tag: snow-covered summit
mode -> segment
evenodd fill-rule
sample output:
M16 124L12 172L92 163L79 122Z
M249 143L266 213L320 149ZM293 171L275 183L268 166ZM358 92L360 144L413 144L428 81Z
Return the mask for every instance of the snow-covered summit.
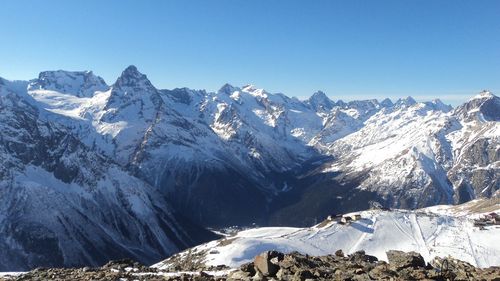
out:
M483 90L478 94L474 96L470 99L468 100L470 101L478 99L487 99L495 97L495 95L491 92L487 90Z
M55 91L80 97L92 97L96 91L104 91L108 89L108 86L101 77L94 75L92 71L67 71L59 70L57 71L45 71L40 73L38 78L31 81L28 87L28 91L45 90Z
M500 98L488 91L483 91L462 105L458 106L454 111L456 115L460 116L463 120L470 121L484 122L485 121L500 121Z
M107 104L105 108L106 112L103 116L104 120L122 120L133 119L129 121L137 121L141 119L151 120L155 118L156 112L163 106L163 101L160 96L160 92L154 87L145 74L141 74L135 66L131 65L124 70L120 76L112 86L110 92Z

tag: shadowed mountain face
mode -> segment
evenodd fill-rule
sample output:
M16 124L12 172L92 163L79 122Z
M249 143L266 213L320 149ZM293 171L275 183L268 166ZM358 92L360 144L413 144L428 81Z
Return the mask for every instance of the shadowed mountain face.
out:
M189 222L212 227L256 224L307 225L329 214L365 209L374 201L386 206L412 209L432 205L464 202L475 198L499 196L499 147L500 137L499 98L486 91L454 109L438 101L419 103L410 97L393 102L389 100L333 101L320 91L304 102L281 94L272 94L251 85L236 87L227 84L215 93L184 88L169 90L159 90L136 67L131 66L110 86L91 72L48 71L31 81L8 81L0 78L1 113L0 156L4 165L0 168L1 208L5 215L0 215L4 240L0 242L0 248L18 257L15 264L22 268L39 265L41 260L51 260L58 264L97 264L109 258L122 256L143 257L143 262L149 262L205 239L211 235ZM36 256L38 244L50 246L53 257ZM41 241L34 243L25 233L40 233Z

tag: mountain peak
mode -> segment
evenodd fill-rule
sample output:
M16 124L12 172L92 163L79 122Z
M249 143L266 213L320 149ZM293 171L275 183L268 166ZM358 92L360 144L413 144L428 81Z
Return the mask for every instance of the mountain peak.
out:
M140 72L139 71L136 66L132 65L130 65L122 71L121 78L122 76L129 77L139 77L146 76Z
M243 86L242 89L246 91L253 91L257 89L255 86L256 85L251 84L247 84Z
M313 94L310 98L311 99L315 98L328 99L328 98L324 92L320 90L319 90L314 93Z
M417 103L415 99L413 97L409 96L406 96L408 97L398 99L394 105L397 106L411 106Z
M249 93L250 95L255 97L258 98L268 98L269 94L268 92L261 88L257 88L255 85L251 84L248 84L242 87L242 91Z
M334 104L337 106L344 107L348 104L346 102L341 99L340 99Z
M394 105L391 99L387 98L386 98L380 102L380 106L381 105L384 107L390 107Z
M495 95L489 91L488 90L484 90L482 91L478 94L470 99L470 100L481 99L486 99L495 97Z
M130 65L123 71L126 72L139 72L136 66L134 65Z
M307 101L307 102L314 110L323 109L329 110L333 108L334 104L334 102L330 99L328 97L324 92L320 91L316 91Z
M146 88L153 87L153 86L149 80L148 79L146 75L138 71L137 67L133 65L130 65L125 69L115 83L114 86L123 87L148 87Z
M454 108L450 105L447 105L443 103L440 99L434 99L430 102L424 102L425 105L428 106L434 110L445 112L445 113L450 111Z
M495 95L489 91L484 90L459 107L455 110L455 114L461 117L466 120L493 121L500 121L500 98Z
M233 93L235 91L240 90L236 87L235 87L228 83L225 83L218 91L218 93L223 93L229 95Z
M413 97L409 96L405 97L407 98L402 99L403 101L409 104L415 104L416 102L416 101Z
M432 99L432 103L440 106L447 106L438 98L433 100Z

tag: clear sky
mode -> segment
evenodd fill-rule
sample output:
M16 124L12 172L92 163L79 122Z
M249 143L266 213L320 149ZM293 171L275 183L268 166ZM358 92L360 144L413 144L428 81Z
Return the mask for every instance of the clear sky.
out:
M159 88L188 87L198 89L216 90L226 82L239 86L251 83L272 92L282 92L290 96L307 97L317 90L323 90L334 99L347 99L413 96L420 100L438 97L455 105L485 88L500 93L500 1L419 0L411 1L396 0L392 1L320 0L287 1L269 0L256 1L230 0L171 1L135 0L49 0L45 1L5 0L0 2L0 76L9 79L32 79L42 70L92 70L111 84L126 66L134 64Z

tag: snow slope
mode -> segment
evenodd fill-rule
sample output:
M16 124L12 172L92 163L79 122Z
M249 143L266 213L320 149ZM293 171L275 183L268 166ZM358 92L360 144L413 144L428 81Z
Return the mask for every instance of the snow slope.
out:
M269 227L246 230L220 240L210 242L191 249L178 255L185 258L199 257L206 265L216 265L223 264L234 267L253 260L254 256L268 250L277 250L283 252L297 251L312 255L322 255L333 254L336 250L341 249L346 253L352 253L359 250L365 250L367 254L373 255L382 260L387 260L386 251L391 250L415 251L420 253L427 262L437 256L444 257L450 255L479 267L500 266L500 246L497 242L500 232L500 227L493 226L483 230L473 226L472 215L462 212L458 213L449 206L438 207L413 211L401 210L386 211L372 210L360 212L362 219L347 225L342 225L335 222L324 223L308 228ZM155 265L160 268L169 268L169 259ZM500 203L497 199L496 209L500 210Z

